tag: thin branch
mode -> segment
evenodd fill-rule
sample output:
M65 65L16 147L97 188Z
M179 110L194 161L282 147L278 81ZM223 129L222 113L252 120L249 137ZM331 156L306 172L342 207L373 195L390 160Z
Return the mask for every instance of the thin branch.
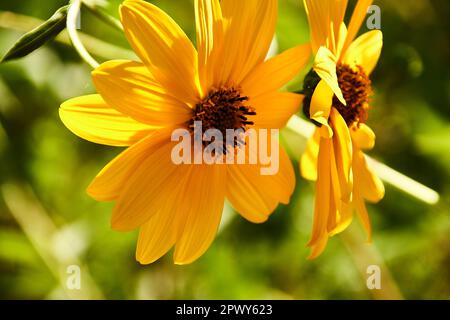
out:
M369 165L377 174L380 178L386 182L415 197L423 201L428 204L433 205L439 202L440 197L438 193L430 188L421 184L407 176L404 175L396 171L384 164L367 156L366 157Z

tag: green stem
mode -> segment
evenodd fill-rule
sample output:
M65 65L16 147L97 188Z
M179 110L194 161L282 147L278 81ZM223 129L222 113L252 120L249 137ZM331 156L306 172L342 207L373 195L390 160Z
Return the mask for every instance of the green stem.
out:
M72 0L68 11L67 22L67 29L70 38L75 49L83 60L93 68L98 68L99 64L88 52L83 45L80 39L76 28L78 16L80 13L81 4L81 0Z
M123 28L121 22L110 15L103 10L103 9L96 5L90 2L86 1L82 1L82 5L98 18L118 31L123 32Z
M423 185L407 176L404 175L398 172L384 164L367 156L366 157L369 165L383 181L392 185L403 191L408 194L419 199L428 204L433 205L439 202L440 197L438 193L428 187Z

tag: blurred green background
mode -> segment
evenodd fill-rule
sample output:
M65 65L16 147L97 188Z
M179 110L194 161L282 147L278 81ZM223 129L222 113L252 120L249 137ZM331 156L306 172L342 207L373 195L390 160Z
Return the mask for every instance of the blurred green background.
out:
M380 62L372 78L376 93L369 121L377 134L377 145L371 155L439 192L442 200L435 206L425 204L388 185L383 202L369 208L374 230L374 243L368 246L358 222L343 234L332 239L323 255L315 261L307 261L307 243L311 228L314 185L298 177L297 189L289 206L280 206L265 225L252 225L228 209L216 240L204 256L192 265L174 266L170 254L151 266L139 266L134 257L137 233L118 233L110 229L111 204L99 203L88 197L84 189L101 168L122 150L84 141L71 134L58 119L58 107L65 99L94 92L89 67L81 61L64 36L22 60L0 65L0 299L84 298L135 299L394 299L450 299L450 182L450 19L450 2L445 0L375 1L382 8L382 30L384 34L384 48ZM67 3L63 0L30 1L0 1L0 55L4 54L21 35L36 24L35 19L47 19L59 7ZM280 51L308 41L309 31L301 0L281 0L277 36ZM84 10L82 14L82 32L125 49L129 49L123 35ZM165 10L178 22L191 38L195 39L193 1L181 0L151 1ZM128 51L115 50L92 38L84 38L86 45L100 61L128 57ZM298 159L305 145L304 139L286 131L282 138L292 156L298 176ZM373 263L382 268L382 290L368 290L366 284L366 268ZM81 269L81 290L69 290L66 285L68 265L79 265ZM120 0L107 1L107 10L116 17ZM288 86L292 90L300 90L302 75ZM349 13L355 2L351 1Z

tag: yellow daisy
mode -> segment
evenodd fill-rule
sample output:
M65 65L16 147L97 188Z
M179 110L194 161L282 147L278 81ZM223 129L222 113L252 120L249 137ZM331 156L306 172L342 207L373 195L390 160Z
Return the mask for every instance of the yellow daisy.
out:
M88 187L88 193L98 201L116 201L112 216L112 226L115 230L126 231L140 228L136 257L139 262L146 264L154 262L175 246L174 262L178 264L191 263L205 252L214 238L220 222L225 197L244 218L256 223L264 222L280 202L287 205L294 188L295 178L291 162L284 151L280 149L280 170L273 176L260 175L260 165L175 165L170 158L175 143L171 141L171 134L176 127L192 130L192 122L203 119L204 129L215 128L223 132L226 128L281 128L302 103L303 96L277 91L294 77L308 60L311 50L309 44L295 47L269 60L265 59L275 31L277 8L277 0L195 0L197 40L196 49L179 26L165 13L154 5L138 0L124 1L120 9L121 20L128 40L142 62L128 61L108 61L92 72L94 83L99 94L75 98L62 104L59 114L65 125L76 135L93 142L113 146L129 147L105 167ZM237 150L241 146L237 144L232 147Z
M329 237L343 231L352 222L353 210L357 212L367 232L370 242L371 234L371 227L364 200L376 202L384 197L384 187L381 181L369 168L362 150L371 150L375 143L375 134L366 124L372 91L369 76L376 65L382 49L382 33L378 30L369 31L355 39L372 0L358 0L348 28L343 22L348 0L304 0L311 31L311 44L315 59L313 67L305 79L303 92L305 96L303 104L304 112L317 126L315 133L308 143L307 148L301 159L301 168L302 176L310 180L316 181L316 198L312 236L308 245L312 250L310 256L311 260L321 254L325 248Z

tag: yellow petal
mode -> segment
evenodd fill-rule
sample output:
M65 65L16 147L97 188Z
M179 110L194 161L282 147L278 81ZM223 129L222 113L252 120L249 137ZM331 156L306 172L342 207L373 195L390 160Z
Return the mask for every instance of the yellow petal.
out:
M256 223L261 223L265 222L278 205L278 201L269 194L265 193L265 189L259 188L248 178L249 172L244 170L243 166L235 165L237 166L230 166L228 170L228 177L226 195L227 198L230 202L232 207L246 219L251 222Z
M99 201L109 201L116 200L123 190L126 183L130 177L144 160L152 153L158 149L162 142L170 140L170 130L166 129L161 130L157 130L144 139L133 145L119 155L100 171L100 172L88 187L87 191L90 196Z
M348 26L347 36L343 50L344 54L347 48L348 48L355 38L367 14L367 11L370 5L372 4L373 0L358 0L355 8L353 12L351 20Z
M351 223L352 217L351 204L350 204L352 188L352 180L349 184L344 179L342 172L341 165L342 161L339 156L339 148L334 141L330 148L331 154L331 183L330 204L330 208L327 228L329 237L333 236L338 233L343 231Z
M253 68L264 61L270 47L275 31L278 8L278 0L268 0L264 1L258 0L222 0L221 3L223 16L227 24L224 47L225 52L221 69L221 78L224 83L232 83L239 84Z
M310 245L311 251L310 255L308 256L308 260L312 260L315 259L322 254L326 247L328 240L328 235L324 234L312 245Z
M339 47L338 42L345 42L346 32L342 34L342 26L346 27L343 23L348 3L348 0L326 0L330 2L330 7L331 25L331 30L334 34L335 44L336 49ZM337 51L334 52L337 53Z
M249 120L253 121L258 128L272 129L273 128L280 129L284 127L289 119L297 112L300 107L303 100L303 95L283 92L271 92L266 94L261 95L254 99L250 98L248 103L256 110L256 115L249 117Z
M347 35L341 33L342 29L343 22L348 1L346 0L325 0L324 2L328 3L327 22L326 26L328 26L327 39L327 46L333 54L337 57L339 57L340 51L340 45L345 42L345 37L344 39L340 38Z
M352 140L360 149L365 150L370 150L374 148L376 138L375 134L370 127L366 125L361 123L362 124L352 126L350 129Z
M323 0L319 1L311 0L304 0L304 4L308 18L310 27L313 51L315 54L321 46L325 46L330 49L333 53L337 54L337 44L341 41L340 36L340 28L344 18L348 0Z
M152 72L157 80L182 100L194 104L198 97L197 74L197 52L189 39L183 31L171 17L154 5L143 1L125 1L122 5L120 11L122 23L128 40L136 53Z
M278 170L272 175L261 174L261 168L266 168L269 166L261 163L261 159L259 159L259 164L255 166L250 164L246 169L255 174L254 181L259 188L265 186L272 196L281 203L288 204L289 202L295 187L295 174L291 160L282 146L278 145L278 158L279 163ZM268 131L265 140L269 146L272 146L272 139L277 139L276 137L272 137ZM277 160L275 150L273 150L269 147L268 153L270 153L272 163ZM261 140L261 133L259 133L260 137Z
M159 259L171 249L175 243L176 235L173 221L174 217L169 209L157 213L146 223L140 228L136 251L136 260L144 265L153 263Z
M344 47L346 38L347 36L347 30L346 26L344 22L342 22L339 29L339 34L336 46L336 52L335 56L340 58L338 59L341 60L342 55L342 51Z
M350 201L353 186L352 163L352 142L349 130L345 121L336 109L332 107L331 116L331 123L334 131L333 140L334 153L339 179L342 200L346 202Z
M237 164L228 166L228 181L226 195L232 206L246 219L252 222L257 223L265 222L280 202L286 204L288 203L295 187L295 176L291 161L282 147L279 151L279 171L274 175L261 175L261 165L256 164L251 166L251 164L241 165Z
M362 35L355 40L349 47L346 52L344 57L343 62L351 66L361 66L366 74L369 76L374 69L377 63L380 56L383 44L383 38L381 30L373 30Z
M363 199L362 198L358 193L355 193L354 204L359 218L363 226L366 231L368 238L368 242L372 242L372 231L371 224L367 209Z
M310 57L311 51L309 44L305 44L290 49L272 58L255 68L244 80L241 84L244 93L252 98L262 94L280 89L281 87L285 85L297 75L308 61Z
M335 56L330 50L325 47L320 47L316 55L313 68L315 72L319 75L321 79L325 81L342 104L346 105L346 102L344 98L341 90L339 86L336 70L336 65L337 61Z
M353 204L351 203L347 203L340 201L341 206L339 212L339 218L334 229L329 232L329 237L331 237L340 233L347 229L352 222L353 220Z
M113 146L129 146L137 142L154 131L156 128L136 121L131 118L108 106L100 95L90 95L71 99L63 103L59 111L60 118L68 129L78 136L89 141L96 143Z
M380 201L384 197L385 191L384 186L381 180L376 175L368 166L367 162L363 153L358 150L353 160L354 164L354 177L358 182L358 191L364 199L375 203Z
M197 42L199 66L199 74L203 95L206 94L209 88L218 84L218 80L214 71L218 63L221 63L220 58L223 43L224 31L222 13L219 0L195 0L196 18Z
M186 174L183 177L168 196L163 204L156 214L149 219L140 229L136 252L136 259L142 264L151 264L168 252L175 243L177 238L177 214L185 209L184 204L180 202L180 199L184 193L188 179L192 177L190 174L192 167L190 166L186 168L190 172Z
M320 135L320 130L316 129L313 136L309 139L307 144L306 149L301 158L300 163L300 170L302 177L308 180L313 181L317 181L317 160L319 151Z
M316 184L316 191L313 228L311 238L308 244L310 247L322 242L324 237L328 237L327 225L328 223L330 208L331 180L331 147L332 147L330 139L321 138L319 147L318 164L318 176Z
M333 144L331 144L330 149L330 191L328 195L330 204L327 222L327 232L329 236L336 227L337 223L340 218L341 200L341 190L340 183L337 171L334 148Z
M310 118L316 121L322 125L320 132L323 137L327 138L331 138L333 134L332 130L328 123L329 115L330 115L333 97L333 93L327 83L322 79L317 86L313 94L310 105Z
M165 126L185 123L192 116L192 109L182 102L178 100L169 93L157 82L154 79L143 64L129 61L108 61L93 71L92 75L94 83L98 91L109 105L114 107L121 112L141 122L156 126Z
M329 30L328 26L330 25L329 9L330 1L327 0L323 1L308 0L304 0L304 5L307 15L309 23L311 36L311 44L313 49L313 53L317 52L321 46L326 46L327 40L329 37Z
M193 168L192 176L185 189L184 196L178 200L186 207L183 211L179 212L180 226L175 248L174 261L177 264L186 264L191 263L200 257L208 248L216 235L221 218L225 198L226 176L227 174L226 167L221 165L198 165Z
M186 174L187 170L187 166L183 165L175 165L171 160L171 152L175 143L167 143L158 148L152 153L147 152L147 156L128 178L119 197L113 210L112 221L112 228L119 231L130 231L146 223L165 203L170 195Z

